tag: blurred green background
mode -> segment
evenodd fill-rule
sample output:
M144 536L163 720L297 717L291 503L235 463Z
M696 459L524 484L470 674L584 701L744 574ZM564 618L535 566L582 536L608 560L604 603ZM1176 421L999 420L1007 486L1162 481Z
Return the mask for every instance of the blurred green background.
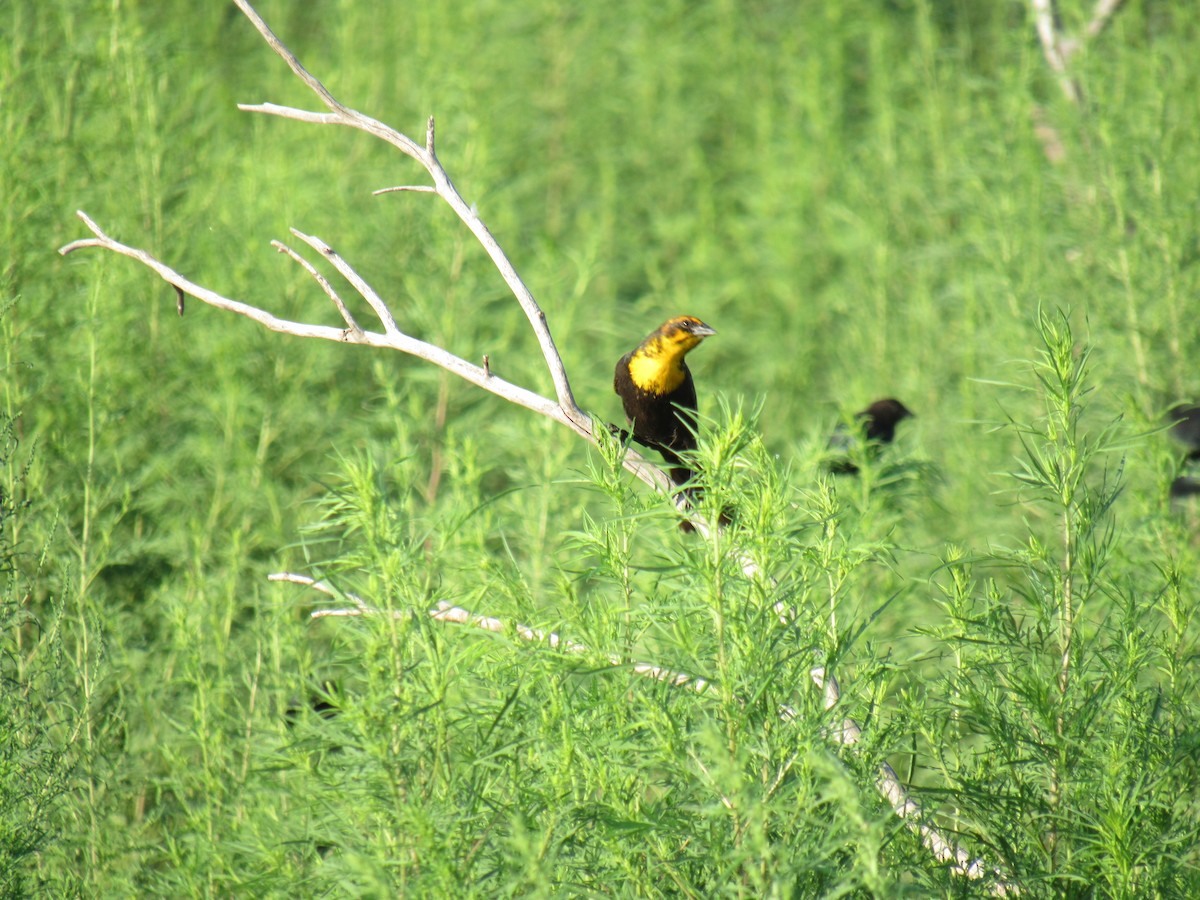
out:
M552 391L528 323L479 248L447 208L428 194L371 195L373 189L425 181L417 165L364 134L238 112L237 102L317 105L231 4L9 0L0 10L0 293L5 353L2 403L14 422L5 493L24 504L6 528L28 589L12 594L29 617L11 632L18 678L56 678L57 740L81 750L25 884L92 894L283 891L297 876L246 880L279 789L227 777L257 769L262 742L285 741L284 709L357 663L353 630L306 620L312 596L265 582L266 574L336 558L340 541L313 529L347 480L374 479L391 508L418 533L473 535L490 559L426 545L395 576L490 612L497 583L518 583L539 606L571 620L563 592L571 532L599 507L579 481L596 453L566 431L409 357L281 336L192 300L180 320L172 290L134 262L95 250L59 257L56 248L87 233L73 212L84 209L116 239L144 248L196 282L291 319L337 324L336 312L307 276L268 245L293 227L328 241L389 301L402 328L543 394ZM1009 472L1020 440L998 424L1035 415L1038 398L1005 385L1027 381L1039 307L1068 309L1078 338L1094 347L1090 422L1122 416L1127 489L1119 501L1127 555L1160 542L1179 453L1155 429L1167 404L1197 397L1200 176L1200 24L1188 2L1129 2L1074 61L1086 102L1069 105L1046 66L1025 4L864 0L844 2L481 2L389 5L327 0L316 3L262 2L260 12L305 65L342 101L419 139L434 114L441 162L502 244L546 313L581 405L611 422L621 413L611 389L612 362L670 314L697 314L719 332L690 357L704 415L719 417L720 403L758 405L762 440L803 490L817 480L816 460L834 423L880 396L899 396L919 417L903 426L896 453L926 463L928 478L899 514L864 529L903 551L863 582L881 593L855 600L864 610L900 593L868 637L890 647L932 608L927 581L947 541L978 550L1020 540L1041 513L1018 504ZM1092 4L1063 2L1066 31L1080 30Z

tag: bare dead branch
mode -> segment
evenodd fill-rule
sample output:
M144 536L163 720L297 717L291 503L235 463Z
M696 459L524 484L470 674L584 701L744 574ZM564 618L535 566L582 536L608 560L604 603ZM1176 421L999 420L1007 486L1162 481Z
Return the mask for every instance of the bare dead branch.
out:
M1124 0L1098 0L1094 8L1093 15L1085 29L1085 35L1088 40L1100 35L1110 22L1113 15L1122 4Z
M467 625L498 634L514 633L522 640L546 645L550 648L575 655L596 656L596 652L586 645L563 637L555 632L549 632L521 624L509 624L500 619L476 614L444 601L439 601L427 615L438 621ZM355 594L341 594L326 583L298 573L275 573L268 576L269 581L285 582L309 587L334 598L346 597L356 605L352 608L324 609L312 611L311 618L338 617L383 616L390 615L398 620L412 615L410 610L394 610L389 613L371 606ZM639 676L681 687L700 693L705 692L712 684L706 679L650 663L628 663L616 654L598 654L614 666L628 670Z
M1036 28L1046 61L1058 79L1060 87L1068 100L1077 105L1081 102L1082 96L1079 86L1067 71L1067 56L1061 45L1061 25L1052 0L1030 0L1034 14Z
M85 247L99 247L137 260L184 293L214 307L247 317L270 330L295 336L392 349L429 361L509 401L567 425L589 439L593 439L590 421L584 429L578 427L555 402L504 380L436 346L396 331L390 334L298 322L280 318L258 307L225 297L192 281L146 252L126 245L108 236L81 210L79 216L97 237L74 241L59 250L64 255ZM646 481L648 470L658 471L643 459L634 473ZM312 239L317 247L326 246L317 239ZM649 483L658 484L651 474Z
M343 330L325 326L313 325L281 319L259 308L221 296L215 292L196 284L144 251L125 245L107 235L86 213L80 211L76 213L96 237L77 240L62 247L59 252L65 255L82 248L97 247L112 251L136 260L157 273L161 278L179 290L211 306L248 317L269 329L299 336L341 341L345 339Z
M291 233L327 258L339 272L367 302L375 312L384 328L385 333L390 336L400 335L401 331L396 323L392 313L385 302L349 264L327 244L319 238L305 234L294 228L289 228Z
M234 0L239 9L247 16L266 41L287 63L293 72L332 110L339 113L347 111L319 81L306 70L295 56L291 54L253 7L243 0Z
M372 192L376 196L388 193L401 192L437 193L436 189L430 186L416 185L404 185L402 186L396 186L377 190Z
M1063 33L1062 23L1053 0L1030 0L1039 39L1047 62L1058 79L1060 87L1066 97L1074 104L1079 105L1083 99L1082 89L1069 72L1070 59L1092 39L1101 35L1124 0L1097 0L1092 16L1081 35L1071 36Z
M347 615L360 614L369 614L375 611L363 600L355 594L339 592L326 582L303 575L294 573L273 573L268 575L268 581L291 583L312 588L317 591L339 600L344 597L355 604L357 612L346 612ZM325 611L326 615L336 614L336 611Z
M479 241L516 297L532 327L550 371L559 405L567 418L580 428L589 428L589 418L576 402L544 314L511 263L478 214L461 196L438 160L434 148L435 127L432 115L427 122L425 147L421 147L405 135L370 117L344 106L315 78L305 70L296 57L276 36L246 0L235 0L237 5L256 27L270 46L332 112L316 113L271 104L239 105L240 109L320 124L337 124L362 130L391 144L420 163L433 178L435 191L454 211Z
M974 880L989 877L994 879L990 887L994 896L1009 896L1017 893L1016 888L1003 880L1002 873L997 869L988 870L982 859L971 857L967 851L948 840L927 822L927 816L917 802L913 800L896 772L886 761L880 765L876 783L880 792L888 801L896 815L918 833L924 844L940 862L949 863L954 873ZM825 710L831 710L840 702L841 692L837 679L820 665L810 670L812 681L822 690ZM853 747L861 737L861 728L854 719L846 717L832 736L846 747Z
M225 297L192 281L143 250L129 246L109 236L82 210L76 214L96 236L71 242L58 250L63 256L83 248L100 248L134 259L153 271L176 289L213 307L244 316L273 331L303 338L313 338L396 350L430 362L508 401L560 422L594 444L599 442L591 420L585 416L582 423L567 414L558 403L512 383L439 347L404 334L396 327L386 306L374 291L324 242L293 229L294 234L309 243L352 278L352 282L373 308L384 310L394 330L389 334L298 322L281 318L253 305ZM632 449L627 449L622 462L625 468L645 483L664 494L671 491L670 481L662 471ZM705 527L700 517L690 513L698 529Z

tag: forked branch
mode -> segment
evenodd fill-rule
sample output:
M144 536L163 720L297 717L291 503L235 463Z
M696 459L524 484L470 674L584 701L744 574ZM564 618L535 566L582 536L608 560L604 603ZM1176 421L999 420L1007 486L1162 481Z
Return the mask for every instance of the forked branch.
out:
M436 156L434 120L428 119L424 146L392 128L341 103L301 65L247 2L234 0L272 48L331 111L315 112L270 104L239 105L240 109L320 124L345 125L379 137L421 164L433 180L433 186L407 186L380 191L406 190L435 193L451 207L484 248L522 308L536 336L555 389L555 401L494 376L489 365L477 366L443 349L403 333L384 299L339 255L323 240L292 229L292 234L326 258L372 308L382 327L382 333L367 331L360 326L329 282L295 251L277 241L272 244L301 265L331 299L345 323L345 328L287 320L247 303L231 299L195 283L144 250L129 246L109 236L84 212L77 213L95 236L69 243L59 250L64 255L81 248L98 247L129 257L151 269L180 292L180 312L185 294L212 306L250 318L269 329L294 336L389 348L429 361L498 396L560 422L593 443L600 443L591 419L576 403L564 366L547 323L546 316L479 215L462 198ZM622 464L638 478L661 492L670 492L670 482L662 472L631 449L626 451ZM703 521L694 523L704 530Z
M1069 69L1072 57L1090 40L1102 33L1124 0L1097 0L1092 16L1081 35L1071 36L1064 34L1056 6L1055 0L1030 0L1036 28L1046 61L1058 79L1060 87L1067 99L1078 106L1083 100L1082 90Z
M244 0L235 0L236 4L250 20L271 47L321 100L331 112L319 113L266 103L254 105L239 104L239 109L321 124L342 125L362 130L392 145L421 164L433 180L433 186L403 188L435 193L447 203L475 236L494 263L516 298L530 323L550 369L559 406L566 417L579 428L590 431L590 419L576 403L544 314L496 240L474 209L462 198L436 156L434 119L430 117L427 123L425 143L423 147L405 135L371 117L345 106L305 69L292 52L282 43L256 11Z
M145 251L124 244L107 235L86 213L79 211L79 216L96 237L74 241L60 249L63 254L87 247L100 247L139 261L176 289L211 306L247 317L271 330L299 337L312 338L398 350L441 366L462 378L511 402L547 416L571 427L585 437L594 440L590 422L585 416L582 426L554 401L505 380L437 346L410 336L399 330L386 306L374 291L324 242L293 230L297 237L319 250L344 274L379 314L384 327L384 333L367 331L358 326L338 297L335 301L349 327L339 327L286 320L253 305L226 297L195 283ZM332 298L337 294L310 264L305 266ZM643 460L637 469L649 470L648 474L658 471ZM287 250L289 255L296 258L294 251Z

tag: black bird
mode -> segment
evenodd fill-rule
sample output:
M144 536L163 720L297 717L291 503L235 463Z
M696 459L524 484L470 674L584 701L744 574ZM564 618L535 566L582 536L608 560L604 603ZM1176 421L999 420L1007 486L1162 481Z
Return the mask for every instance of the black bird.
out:
M1173 503L1179 502L1189 497L1200 495L1200 479L1184 476L1180 476L1173 481L1170 487L1170 498Z
M1200 460L1200 406L1180 403L1172 407L1168 412L1166 418L1173 423L1170 428L1170 435L1189 449L1187 459L1193 461Z
M336 700L338 691L337 685L333 682L328 680L323 682L319 690L310 690L306 701L302 701L297 698L292 699L285 710L284 716L288 727L292 728L296 726L303 713L303 707L307 705L309 709L323 719L331 719L340 714L341 709Z
M894 439L896 426L901 420L916 416L897 399L889 398L875 401L866 408L855 414L855 421L862 438L866 440L871 456L878 452L879 445L891 443ZM858 467L850 458L850 453L858 447L859 436L844 425L838 425L829 441L828 450L837 454L827 462L830 472L837 474L854 474L859 471Z
M679 316L668 320L616 363L613 389L620 398L635 441L644 446L658 451L671 466L670 476L675 485L684 485L693 473L678 454L696 449L695 420L697 400L693 377L685 362L687 353L716 331L701 320L691 316Z

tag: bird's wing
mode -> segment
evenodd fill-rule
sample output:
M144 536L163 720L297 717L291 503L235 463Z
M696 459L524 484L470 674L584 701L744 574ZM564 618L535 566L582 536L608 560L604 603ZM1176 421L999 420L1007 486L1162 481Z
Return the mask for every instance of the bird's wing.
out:
M696 423L697 397L693 378L689 369L684 365L685 378L678 388L670 394L671 403L678 408L678 422L676 429L675 439L672 443L679 449L694 449L696 445L694 434Z
M620 358L615 366L613 383L614 391L621 398L627 418L631 418L626 397L634 388L630 372L629 365L632 354L632 350ZM622 386L626 386L624 392Z

